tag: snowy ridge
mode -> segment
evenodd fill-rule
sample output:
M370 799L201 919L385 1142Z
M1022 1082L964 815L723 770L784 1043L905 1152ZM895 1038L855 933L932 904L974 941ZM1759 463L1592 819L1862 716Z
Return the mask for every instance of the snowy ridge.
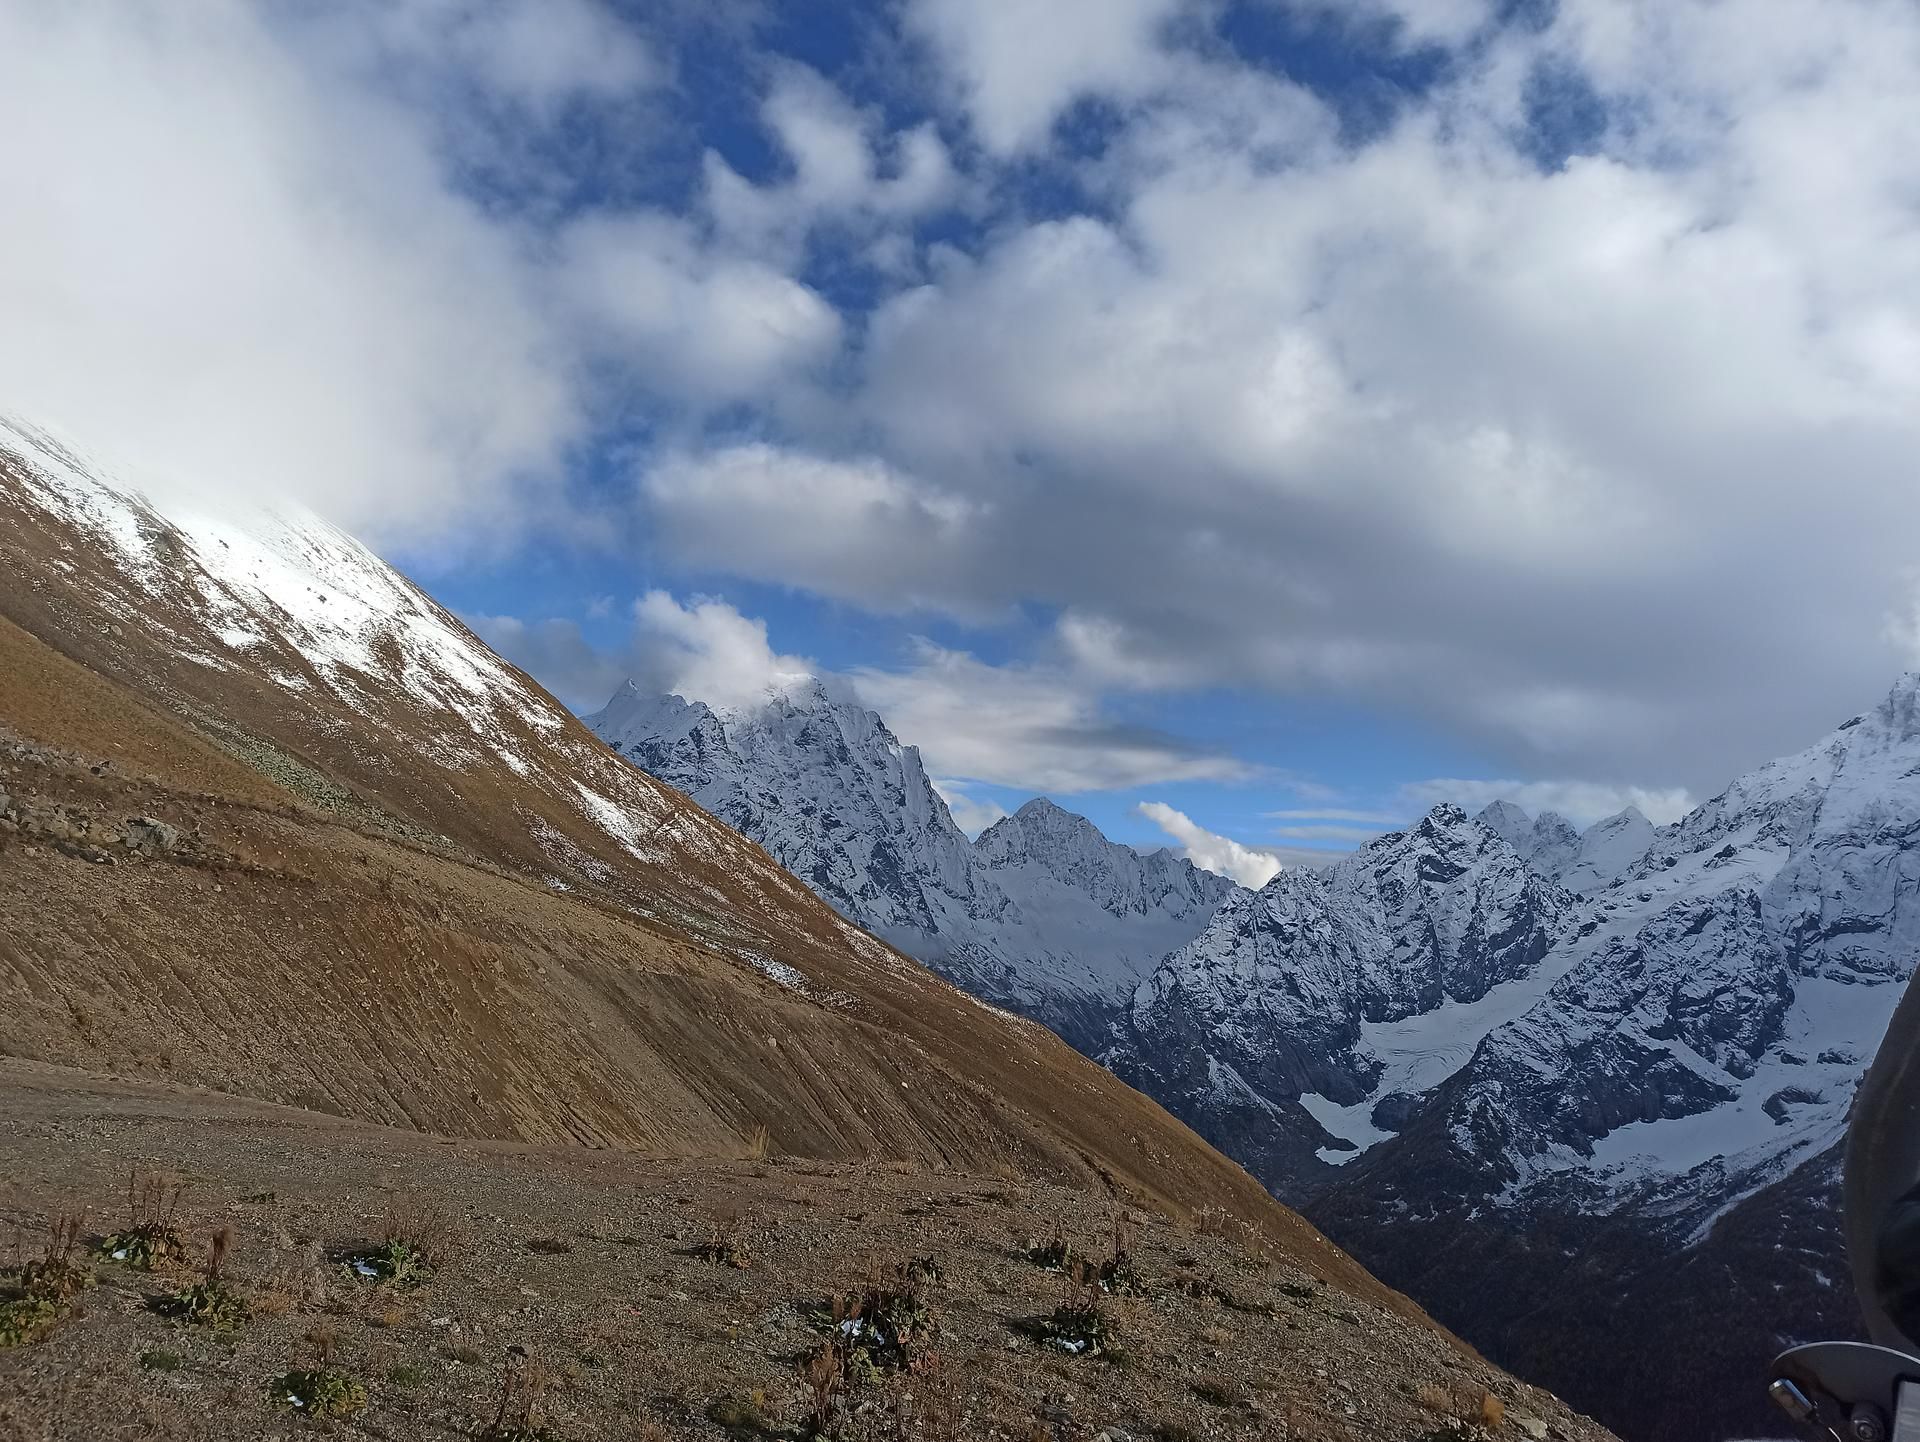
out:
M1545 811L1535 818L1510 802L1496 801L1478 813L1475 820L1507 841L1530 866L1577 893L1586 894L1605 887L1644 857L1656 840L1657 830L1637 808L1632 806L1579 832L1556 812Z
M717 859L742 849L736 836L698 812L673 806L662 792L569 728L565 709L492 652L462 624L349 534L296 507L231 507L218 512L176 500L158 501L142 482L115 475L65 441L21 420L0 416L0 511L51 521L55 569L87 577L87 595L113 623L108 630L152 638L151 651L209 671L264 677L283 694L270 704L304 713L317 733L346 734L357 724L339 716L341 707L394 734L438 765L484 777L496 763L545 791L632 857L657 864L690 856ZM557 863L592 874L605 866L537 817L526 821L529 833ZM784 888L790 880L765 865L755 884Z
M1629 871L1596 897L1602 925L1573 952L1574 963L1530 1012L1492 1033L1463 1074L1448 1109L1450 1128L1465 1150L1505 1172L1510 1200L1563 1173L1577 1173L1603 1207L1656 1192L1670 1210L1684 1193L1702 1210L1721 1210L1781 1173L1782 1160L1813 1155L1840 1133L1853 1093L1920 954L1920 677L1906 676L1875 711L1851 720L1814 746L1748 774L1667 831Z
M1103 1043L1110 1014L1161 957L1190 939L1237 886L1165 851L1144 855L1108 840L1088 821L1038 798L968 842L930 781L916 748L902 745L879 717L823 680L810 679L780 689L756 707L725 711L625 685L586 723L618 753L683 791L709 813L760 844L843 915L947 975L980 998L1042 1021L1088 1050Z
M1553 978L1544 965L1560 942L1593 923L1589 907L1527 865L1505 840L1452 805L1440 805L1414 828L1378 838L1328 869L1282 872L1262 889L1223 906L1202 935L1166 959L1134 993L1119 1042L1107 1058L1114 1069L1221 1143L1275 1187L1291 1191L1388 1136L1413 1103L1412 1093L1442 1079L1487 1028L1533 1004ZM1265 1116L1253 1117L1239 1091L1222 1099L1216 1086L1223 1070L1265 1104Z

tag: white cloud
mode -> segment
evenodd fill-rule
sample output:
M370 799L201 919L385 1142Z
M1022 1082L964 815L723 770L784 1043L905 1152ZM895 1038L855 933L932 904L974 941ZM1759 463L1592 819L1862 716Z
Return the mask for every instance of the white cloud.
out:
M769 694L805 681L819 669L804 658L776 653L769 644L765 621L749 618L724 601L699 596L684 604L664 591L650 591L635 603L636 649L646 657L659 689L706 702L717 708L744 708L764 701Z
M1273 828L1273 834L1287 840L1316 843L1334 842L1339 843L1360 843L1381 835L1386 828L1381 826L1363 826L1328 824L1311 825L1290 825Z
M457 194L435 158L429 127L413 113L341 78L312 71L268 29L261 6L209 0L187 6L0 5L0 52L17 59L0 94L0 187L8 216L0 234L0 406L59 425L105 457L219 492L291 491L346 523L393 535L489 526L543 488L579 417L560 346L511 231Z
M1679 819L1696 804L1685 788L1662 788L1575 781L1531 781L1437 778L1405 784L1401 790L1409 805L1423 810L1442 802L1451 802L1473 813L1497 800L1506 800L1533 814L1551 810L1582 827L1634 805L1655 824L1666 824Z
M839 348L842 321L832 307L814 291L761 261L715 253L687 221L658 213L592 214L568 225L559 242L556 287L570 305L575 323L607 361L638 373L650 388L700 404L716 405L758 396L824 365Z
M1128 100L1161 84L1170 65L1157 33L1182 7L1184 0L1051 0L1040 6L1021 0L914 0L907 13L908 24L930 41L956 82L963 106L981 143L995 152L1012 152L1044 142L1055 120L1076 100L1095 95Z
M1138 804L1135 809L1138 814L1152 821L1180 844L1182 854L1197 866L1229 877L1244 886L1258 889L1283 869L1283 862L1275 852L1248 846L1200 826L1184 813L1164 803L1148 801ZM1327 853L1326 860L1336 859L1333 853Z
M922 641L905 669L858 668L847 675L864 703L881 714L900 738L920 747L935 773L1026 790L1058 794L1119 789L1170 781L1231 781L1251 779L1258 771L1232 756L1193 747L1163 732L1111 722L1102 713L1097 694L1069 674L1046 667L987 664L968 654Z
M840 460L797 452L764 443L750 443L706 453L668 456L647 469L640 482L664 540L685 564L804 586L819 593L891 609L908 609L934 595L952 605L961 593L978 505L952 492L923 483L877 459Z
M537 107L549 107L579 95L617 96L646 88L661 79L660 66L644 42L597 0L408 0L407 5L343 5L352 22L366 25L387 50L416 63L449 66L511 100Z
M816 72L793 63L779 68L762 108L764 122L794 166L790 179L758 186L739 175L717 152L705 157L706 200L721 233L735 246L791 257L802 247L809 231L819 224L872 228L891 220L916 216L952 198L960 182L950 157L933 124L923 124L890 135L877 112L858 109Z

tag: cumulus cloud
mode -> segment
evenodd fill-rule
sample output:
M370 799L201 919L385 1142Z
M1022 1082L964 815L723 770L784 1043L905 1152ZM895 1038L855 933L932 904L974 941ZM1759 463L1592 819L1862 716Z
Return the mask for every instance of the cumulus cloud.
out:
M484 527L540 485L578 419L573 392L512 235L454 189L434 155L429 128L395 102L305 68L253 5L212 0L194 5L118 7L0 4L0 52L25 59L0 93L0 191L9 198L0 248L1 405L56 424L110 460L133 461L147 478L251 495L278 488L317 504L344 522L392 535L446 529L451 512Z
M841 317L821 296L782 271L753 258L717 252L705 245L690 221L657 212L586 215L569 224L559 239L554 289L568 304L578 330L605 362L639 375L651 389L709 408L756 397L823 366L839 348Z
M1436 778L1406 784L1401 791L1409 805L1423 810L1442 802L1451 802L1473 813L1497 800L1506 800L1531 813L1555 811L1580 827L1634 806L1657 825L1677 821L1697 804L1684 788L1656 788L1577 781L1531 781Z
M1486 6L1381 4L1409 44L1460 44L1445 81L1364 141L1344 141L1327 107L1286 81L1180 51L1166 7L1130 7L1112 21L1098 62L1005 40L999 7L922 4L911 13L991 152L1036 145L1062 108L1091 93L1124 99L1093 177L1100 204L1001 225L877 307L859 347L857 385L829 425L755 455L756 469L829 497L830 539L794 536L791 508L741 526L742 569L884 610L930 607L973 619L1036 604L1066 615L1059 634L1118 688L1230 686L1351 698L1448 724L1524 775L1632 774L1699 791L1807 739L1881 691L1908 634L1905 538L1920 528L1908 461L1920 436L1920 271L1913 265L1915 152L1898 138L1920 125L1920 15L1870 0L1783 1L1759 27L1728 6L1562 3L1549 23L1493 27ZM708 559L722 550L719 527L672 487L662 509ZM1537 108L1554 85L1590 99L1584 129ZM881 476L884 499L847 505Z
M863 702L881 714L900 738L918 746L938 774L1052 794L1119 789L1170 781L1232 781L1252 779L1259 771L1236 757L1197 747L1161 731L1110 721L1102 714L1097 693L1068 674L1048 667L987 664L968 654L922 641L908 666L894 671L862 666L847 675Z
M1262 774L1245 761L1156 730L1114 721L1103 712L1098 691L1066 670L1034 665L992 665L966 653L919 641L902 667L864 666L838 673L772 647L766 623L715 597L680 598L655 589L634 602L632 631L614 648L595 647L571 620L526 621L502 615L467 618L482 637L578 711L596 710L627 677L646 690L674 693L718 707L746 707L812 676L878 712L903 742L918 746L964 828L979 829L1004 813L988 801L973 802L965 792L971 782L1060 795L1178 781L1242 782Z
M835 459L759 442L663 457L645 472L640 484L663 539L683 564L785 583L885 610L907 610L930 601L950 610L967 608L965 581L981 506L954 491L928 484L876 458Z
M1163 802L1149 801L1136 805L1137 814L1155 823L1178 843L1182 854L1197 866L1227 876L1245 886L1256 889L1267 884L1285 865L1276 852L1248 846L1200 826L1184 813ZM1321 853L1321 858L1329 861L1336 858L1333 853Z
M637 680L656 689L707 702L717 708L745 708L766 700L767 696L807 681L819 669L804 658L776 653L769 643L765 621L745 616L727 602L699 596L684 604L664 591L650 591L634 604L636 651L643 661Z
M1044 142L1055 120L1075 101L1092 96L1129 100L1156 87L1170 68L1168 53L1158 41L1161 28L1184 7L1185 0L1053 0L1040 7L1017 0L913 0L906 21L937 50L959 101L981 143L995 152L1012 152Z
M780 65L762 108L763 121L793 166L790 178L759 186L741 176L717 153L709 150L704 161L708 204L720 232L735 246L792 256L814 226L827 223L843 229L916 216L951 198L959 178L937 128L927 122L895 134L888 133L876 111L859 109L814 70L796 64Z

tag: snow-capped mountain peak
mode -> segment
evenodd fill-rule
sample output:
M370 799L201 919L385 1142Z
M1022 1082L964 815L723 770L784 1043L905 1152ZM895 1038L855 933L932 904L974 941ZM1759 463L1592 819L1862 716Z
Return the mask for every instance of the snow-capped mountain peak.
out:
M724 708L649 694L629 681L587 722L610 746L766 848L836 909L989 1000L1035 1017L1090 1048L1103 1040L1109 1014L1159 957L1190 939L1220 902L1239 888L1164 851L1145 855L1110 841L1087 819L1037 797L969 843L928 778L917 748L900 743L882 719L828 679L808 678L777 687L756 707Z

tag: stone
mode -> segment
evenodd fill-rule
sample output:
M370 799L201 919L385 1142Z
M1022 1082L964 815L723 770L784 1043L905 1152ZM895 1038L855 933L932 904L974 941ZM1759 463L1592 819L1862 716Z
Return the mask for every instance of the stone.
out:
M178 845L180 833L177 828L151 817L141 816L132 818L125 824L123 835L126 848L147 855L158 855L170 852Z

